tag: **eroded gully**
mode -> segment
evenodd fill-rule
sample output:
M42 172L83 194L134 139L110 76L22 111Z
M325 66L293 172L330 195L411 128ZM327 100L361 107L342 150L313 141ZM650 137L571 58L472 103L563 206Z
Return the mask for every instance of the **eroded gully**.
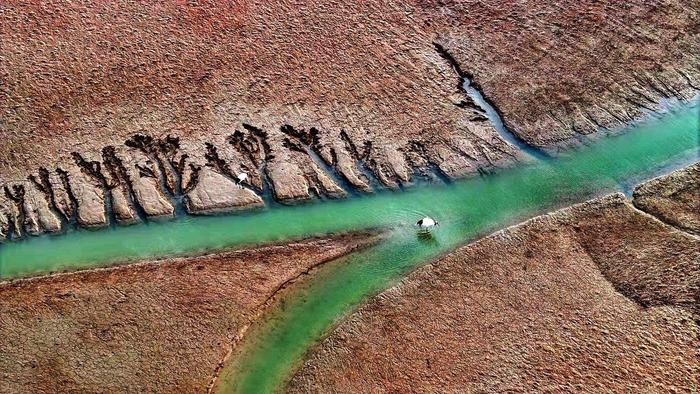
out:
M7 278L49 271L84 268L137 259L196 253L232 247L293 239L335 232L379 228L387 229L387 237L373 248L345 257L339 262L321 267L313 276L281 297L266 318L253 326L245 337L239 352L233 354L217 382L217 390L224 392L269 392L283 386L302 359L305 352L340 318L348 313L366 297L385 288L409 271L482 234L533 215L619 189L620 185L630 184L697 160L700 142L698 116L699 102L677 107L663 115L635 125L620 135L604 138L551 160L541 160L528 165L445 185L420 186L397 193L386 192L334 201L290 207L273 207L261 212L221 217L181 217L176 220L97 231L76 231L60 236L34 237L0 246L0 276ZM425 214L438 218L442 226L430 237L418 237L411 223Z

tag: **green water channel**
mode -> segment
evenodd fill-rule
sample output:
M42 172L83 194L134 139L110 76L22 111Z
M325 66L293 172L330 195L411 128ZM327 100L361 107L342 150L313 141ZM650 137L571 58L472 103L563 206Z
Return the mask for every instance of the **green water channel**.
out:
M65 235L36 237L0 245L0 278L32 275L42 272L83 268L127 262L136 259L198 253L237 246L280 241L335 232L380 228L387 229L386 238L376 246L323 267L299 288L285 297L265 321L252 328L234 362L224 368L219 386L221 392L271 392L283 385L308 349L340 318L368 296L388 286L407 272L482 234L525 217L615 190L626 190L639 181L697 160L700 143L699 101L672 108L664 114L634 125L620 135L603 138L551 160L539 161L483 177L477 177L447 185L420 186L396 193L388 192L342 200L270 209L241 215L213 217L185 217L170 221L98 231L73 231ZM419 236L412 224L426 214L437 218L441 225L430 238Z
M630 190L635 183L669 169L696 161L700 150L698 103L631 127L625 134L599 140L584 148L571 152L567 156L510 170L491 176L466 180L446 187L422 188L403 194L371 200L367 205L360 202L352 209L336 211L338 220L344 220L346 214L355 215L374 224L380 222L391 229L387 239L378 246L352 255L321 268L308 280L283 297L271 313L248 333L240 350L222 372L217 388L219 392L248 393L266 393L280 390L302 362L305 353L341 318L352 311L363 299L384 289L413 269L491 230L558 206L583 201L593 196L616 190ZM425 213L439 219L441 226L428 237L420 236L410 224Z

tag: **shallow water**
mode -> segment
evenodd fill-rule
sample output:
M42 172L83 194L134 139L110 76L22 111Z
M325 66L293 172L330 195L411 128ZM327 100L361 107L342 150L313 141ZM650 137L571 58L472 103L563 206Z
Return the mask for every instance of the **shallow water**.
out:
M339 317L348 312L364 298L384 288L407 272L481 234L528 216L614 190L698 159L700 142L698 113L700 102L678 107L661 116L637 124L622 134L601 139L564 156L446 185L421 186L397 193L385 192L374 195L292 207L277 207L245 215L212 217L185 217L172 221L97 231L75 231L65 235L37 237L0 246L0 277L13 277L46 271L81 268L142 258L194 253L234 246L284 240L328 233L381 227L389 230L387 238L375 247L346 257L343 263L324 266L301 289L284 298L269 319L255 327L252 335L247 335L240 358L223 370L220 391L247 392L270 392L283 383L305 352ZM418 237L412 223L426 214L437 218L442 226L428 239Z
M566 156L506 171L490 176L463 181L449 186L424 188L393 196L383 196L363 202L348 211L333 209L340 221L348 214L361 216L362 221L389 226L391 231L386 241L376 247L344 258L342 263L328 265L322 268L303 285L284 297L265 321L259 324L247 335L241 351L220 376L219 392L269 392L281 387L299 365L305 352L342 316L348 313L364 298L383 289L412 269L488 231L558 206L586 200L593 196L617 190L632 180L638 181L697 160L700 149L698 102L693 106L675 110L663 116L634 126L624 134L601 139ZM420 237L410 223L427 214L439 219L441 226L429 239Z

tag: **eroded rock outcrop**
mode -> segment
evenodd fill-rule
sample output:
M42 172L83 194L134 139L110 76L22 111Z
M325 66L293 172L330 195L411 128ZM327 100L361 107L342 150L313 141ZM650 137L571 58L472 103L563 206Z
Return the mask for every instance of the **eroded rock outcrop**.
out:
M40 176L43 180L43 188L42 192L49 195L51 203L55 210L61 214L62 220L67 223L72 221L76 214L77 206L77 200L71 188L68 173L59 167L53 172L48 171L47 169L42 167L39 171Z
M174 199L183 195L183 179L188 156L180 151L179 138L168 136L162 139L156 139L150 136L142 134L137 134L126 140L124 144L131 149L122 149L120 154L123 171L122 180L130 189L132 196L132 203L137 210L141 211L144 216L155 218L173 216L175 212Z
M2 200L0 204L0 214L3 218L2 234L7 238L11 229L15 237L59 232L67 226L78 226L86 228L98 228L106 226L113 222L122 225L132 224L149 218L172 217L176 207L171 199L177 195L174 191L170 199L165 192L165 178L159 178L160 171L150 162L124 146L117 151L112 145L102 149L102 159L92 159L78 153L72 154L73 164L51 170L41 166L38 172L30 175L27 181L9 182L3 186Z
M46 2L41 6L8 3L2 10L3 40L1 85L5 87L0 105L0 173L4 179L23 180L41 168L49 169L48 209L63 222L92 228L174 214L183 196L196 187L199 171L207 165L232 180L239 171L249 173L249 188L261 197L287 203L315 198L337 198L351 192L367 192L378 187L398 189L419 177L446 180L519 163L525 156L501 137L481 107L464 92L465 77L499 110L508 129L527 143L552 150L598 130L619 127L649 110L657 110L666 98L689 99L700 87L699 10L690 1L676 0L654 5L648 2L562 2L552 6L531 0L517 5L495 1L437 2L322 1L305 4L251 1L232 8L207 3L168 4L149 8L125 1L103 6Z
M7 198L2 190L0 190L0 242L1 242L13 236L17 235L18 228L16 226L17 221L16 208L14 207L14 203Z
M122 187L116 187L111 190L112 208L116 222L121 225L135 224L139 221L138 217L130 205L129 200L125 191Z
M471 131L465 135L425 142L411 140L405 147L399 143L376 144L368 140L358 141L343 130L334 138L328 138L316 128L302 129L287 125L269 131L244 123L239 129L213 143L186 140L170 135L160 138L145 134L134 134L120 144L104 146L99 156L94 153L70 152L71 163L60 163L53 171L43 166L29 176L31 182L26 206L26 212L17 212L23 218L18 234L35 234L61 231L60 223L95 229L112 224L126 225L155 218L174 216L178 202L185 199L189 213L214 213L261 207L264 198L270 197L281 203L294 203L315 198L343 198L350 192L370 192L377 188L397 189L414 181L415 177L438 173L443 181L473 174L481 168L507 166L524 158L497 135L489 136L489 125L465 125ZM240 189L233 183L241 172L249 176ZM7 184L11 196L16 185L26 192L20 182ZM8 217L8 206L0 209Z
M106 226L108 223L108 219L105 207L105 202L106 194L103 185L85 174L78 168L74 166L69 166L66 171L71 191L75 199L76 207L76 220L79 225L86 228L97 228Z
M28 182L24 184L25 188L25 192L22 204L22 209L25 215L24 225L28 234L33 235L38 235L45 232L54 233L58 232L62 230L62 224L59 218L50 208L46 196L39 191L32 183Z
M0 224L0 236L0 240L10 237L10 231L14 237L19 237L25 235L39 235L46 232L53 233L61 231L62 224L59 218L51 209L47 201L34 184L30 182L18 182L11 185L7 185L3 188L4 198L0 198L0 214L3 218Z
M367 176L363 175L358 165L358 162L349 144L341 132L339 141L334 141L332 145L323 147L319 151L319 155L342 176L351 187L362 192L369 192L372 190Z
M188 212L192 214L206 214L235 211L242 209L248 209L265 206L262 198L253 191L245 187L237 185L233 180L205 166L200 173L198 184L185 196L185 205Z

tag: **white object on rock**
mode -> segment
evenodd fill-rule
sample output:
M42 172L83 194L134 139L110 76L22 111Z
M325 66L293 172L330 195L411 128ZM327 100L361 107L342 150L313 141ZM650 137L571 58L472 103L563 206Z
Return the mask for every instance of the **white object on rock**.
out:
M246 172L242 172L238 174L236 178L237 179L237 183L242 189L242 183L248 179L248 175Z

